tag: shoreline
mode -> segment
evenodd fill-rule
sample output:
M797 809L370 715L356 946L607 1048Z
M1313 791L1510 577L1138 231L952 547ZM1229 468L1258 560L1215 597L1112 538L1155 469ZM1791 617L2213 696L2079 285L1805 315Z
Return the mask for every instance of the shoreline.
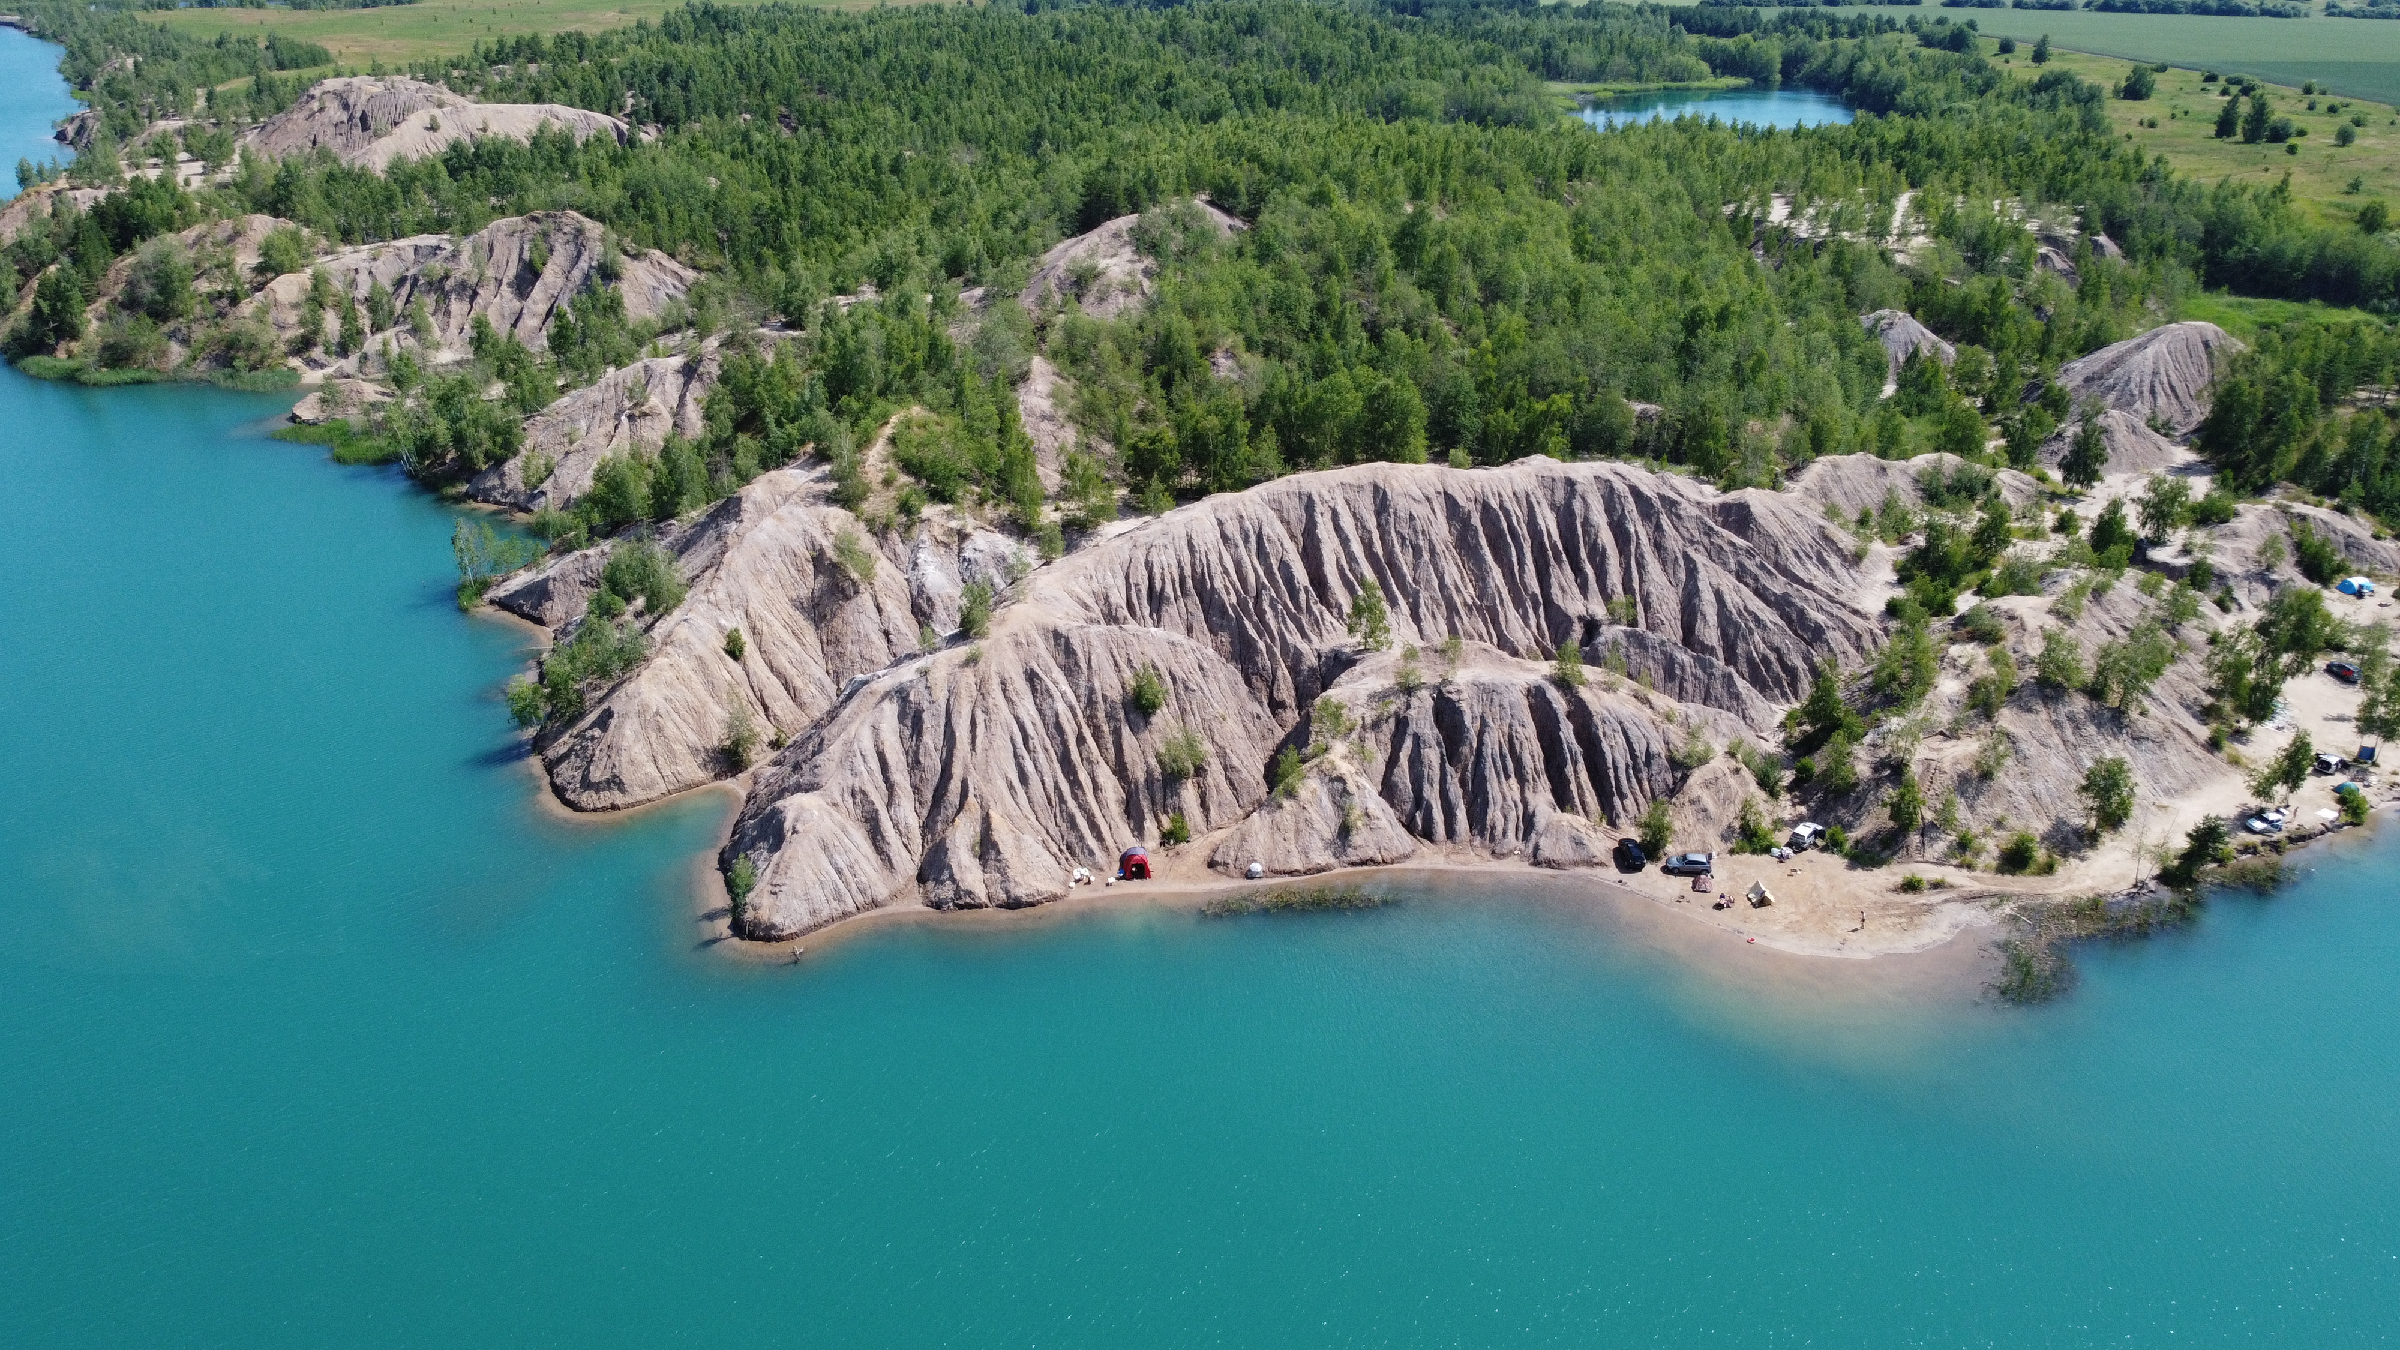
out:
M1828 932L1823 901L1789 903L1812 888L1802 885L1773 888L1777 903L1759 910L1740 903L1741 887L1700 894L1653 870L1629 876L1594 869L1548 870L1518 859L1436 853L1405 862L1251 881L1219 876L1200 865L1201 844L1183 847L1151 882L1093 883L1057 900L1023 907L941 910L903 900L850 915L787 939L757 943L731 933L729 896L714 861L730 839L748 775L668 797L725 790L729 805L708 846L689 860L688 919L696 930L692 948L753 969L803 965L887 931L925 926L959 932L1013 933L1145 909L1191 914L1219 897L1265 891L1343 887L1429 892L1443 902L1536 904L1571 911L1667 957L1699 977L1753 985L1765 956L1772 983L1830 995L1907 988L1924 997L1992 996L2011 942L2019 941L2047 915L2080 902L2144 902L2175 894L2152 879L2113 888L2005 885L2053 878L1999 878L2003 884L1952 885L1918 894L1899 892L1900 864L1872 872L1854 871L1840 858L1824 870L1848 879L1840 909L1867 914L1865 928ZM2267 856L2287 861L2315 845L2372 837L2383 807L2362 828L2336 825L2288 842L2280 854L2262 846L2236 862ZM1772 867L1793 870L1764 857L1720 854L1721 882ZM598 815L570 810L549 794L548 813L596 825L661 803ZM2053 939L2060 946L2133 934L2105 930ZM2219 868L2211 868L2193 894L2206 895ZM1736 902L1725 910L1706 907L1728 897Z

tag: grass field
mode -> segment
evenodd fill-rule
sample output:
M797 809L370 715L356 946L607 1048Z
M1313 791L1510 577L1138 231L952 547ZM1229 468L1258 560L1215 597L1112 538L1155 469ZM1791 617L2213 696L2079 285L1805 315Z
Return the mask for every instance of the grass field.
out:
M1845 11L1884 14L1900 20L1912 14L1975 20L1984 34L2013 36L2027 43L2046 32L2058 46L2080 51L2246 74L2273 83L2296 86L2311 79L2344 95L2400 104L2400 21L2315 18L2284 20L2008 9L1943 9L1929 3L1919 8L1851 8Z
M394 64L467 51L475 43L505 36L572 31L594 32L660 16L683 0L421 0L412 4L360 10L314 10L213 8L149 11L143 16L194 36L211 37L224 31L255 32L270 30L326 45L344 65L366 66L378 60ZM835 8L868 8L877 0L799 0Z
M2257 182L2290 171L2294 196L2326 219L2349 223L2358 205L2373 198L2400 204L2400 112L2385 104L2337 96L2309 98L2294 87L2271 87L2270 99L2278 115L2287 116L2309 133L2290 142L2297 154L2278 144L2251 144L2213 138L2213 124L2224 101L2215 93L2222 85L2202 83L2199 71L2175 67L2157 76L2153 98L2131 103L2111 97L2104 107L2116 128L2150 151L2165 154L2180 172L2209 183L2231 176ZM2127 61L2059 49L2051 63L2115 90L2131 66ZM2336 146L2335 131L2355 114L2367 117L2352 147ZM1986 42L1987 55L2009 62L2004 69L2028 77L2035 72L2022 46L2013 58L1999 58ZM2354 177L2361 183L2357 193L2346 190Z

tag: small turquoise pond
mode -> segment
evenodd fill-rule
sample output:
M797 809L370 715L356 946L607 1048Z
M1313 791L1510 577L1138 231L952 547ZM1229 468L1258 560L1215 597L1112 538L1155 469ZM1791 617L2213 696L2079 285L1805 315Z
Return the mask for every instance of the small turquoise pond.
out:
M1777 129L1848 123L1854 119L1853 111L1832 95L1801 89L1738 89L1730 90L1657 90L1594 103L1579 110L1582 119L1603 131L1621 125L1687 116L1711 117L1727 123Z

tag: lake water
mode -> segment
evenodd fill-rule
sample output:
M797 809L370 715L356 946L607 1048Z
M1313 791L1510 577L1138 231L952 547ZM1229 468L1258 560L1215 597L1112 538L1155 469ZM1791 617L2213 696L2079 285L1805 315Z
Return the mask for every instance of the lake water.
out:
M1852 122L1855 113L1834 96L1805 89L1657 90L1585 105L1578 113L1588 123L1602 129L1625 124L1676 118L1689 115L1760 128L1782 129Z
M0 27L0 202L12 197L19 191L14 169L21 159L40 164L68 159L71 154L52 135L53 123L76 112L80 106L57 75L58 46L42 43L17 30Z
M2352 1346L2384 1343L2400 1298L2400 927L2393 923L2400 829L2326 850L2276 899L2221 898L2191 932L2087 954L2076 994L2033 1012L1932 995L1503 886L1355 914L1221 922L1159 909L869 934L795 968L745 967L696 948L686 880L723 810L703 799L600 825L544 813L494 694L528 650L522 630L454 610L446 510L389 471L344 468L260 433L287 400L172 387L87 391L0 372L0 1085L0 1345L15 1347L906 1346Z

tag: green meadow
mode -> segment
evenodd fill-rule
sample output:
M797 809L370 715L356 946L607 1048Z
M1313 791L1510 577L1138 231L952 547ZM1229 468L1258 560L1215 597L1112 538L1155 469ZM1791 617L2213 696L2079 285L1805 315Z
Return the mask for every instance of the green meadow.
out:
M1982 33L2030 42L2047 33L2055 46L2106 55L2252 75L2266 82L2296 86L2312 80L2343 95L2400 104L2400 21L2348 19L2262 19L2015 9L1946 9L1928 5L1916 8L1884 7L1873 10L1901 20L1912 14L1975 20Z

